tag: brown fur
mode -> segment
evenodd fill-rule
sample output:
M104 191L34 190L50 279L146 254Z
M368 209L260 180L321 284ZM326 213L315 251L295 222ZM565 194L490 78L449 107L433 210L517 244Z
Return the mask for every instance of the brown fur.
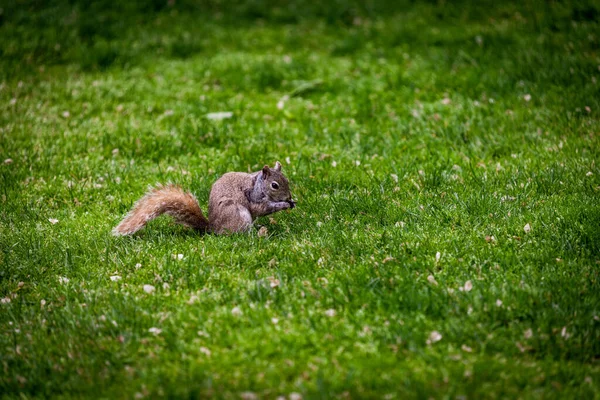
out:
M267 165L260 171L252 174L237 172L226 173L213 184L209 198L209 206L208 219L205 218L195 197L189 193L184 192L180 187L174 185L158 186L149 190L147 194L136 203L131 211L113 231L114 235L130 235L142 229L147 222L163 214L167 214L173 217L176 222L204 232L209 231L219 234L247 231L257 217L266 215L295 206L289 190L289 183L281 172L281 165L278 161L272 170ZM275 181L276 188L273 187Z
M113 230L114 235L129 235L138 231L144 227L147 222L163 214L167 214L173 217L176 222L195 229L206 231L209 225L208 221L204 216L195 197L189 193L185 193L180 187L170 184L165 186L159 185L153 188L150 188L146 195L139 200L134 206L132 210Z

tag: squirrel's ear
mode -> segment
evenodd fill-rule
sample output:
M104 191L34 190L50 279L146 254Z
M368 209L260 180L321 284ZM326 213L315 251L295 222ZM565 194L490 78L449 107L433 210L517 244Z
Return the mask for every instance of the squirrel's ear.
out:
M274 169L275 171L279 172L281 171L281 167L282 167L279 161L276 161L276 163Z
M268 165L265 165L262 170L262 172L265 177L270 175L270 169Z

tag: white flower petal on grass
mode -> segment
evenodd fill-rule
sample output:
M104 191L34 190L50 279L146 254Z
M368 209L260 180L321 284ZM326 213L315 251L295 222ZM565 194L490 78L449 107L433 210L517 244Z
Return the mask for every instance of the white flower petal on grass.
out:
M465 282L463 289L466 292L468 292L472 290L473 286L471 281L469 280Z
M586 173L586 177L587 175L588 177L593 175L593 172L589 171Z
M438 284L434 276L433 275L429 275L427 278L427 281L432 284L437 286Z
M64 284L69 282L69 279L65 277L58 277L58 279L59 283Z
M277 323L278 325L279 319L274 317L275 318L271 318L271 320L272 324L276 325Z
M296 392L293 392L289 394L289 400L302 400L302 395Z
M0 303L3 304L7 304L11 302L11 299L9 297L5 297L5 298L0 299Z
M183 254L178 254L177 257L178 260L183 260L184 256Z
M13 160L10 158L8 158L4 160L4 164L8 165L13 163Z
M337 314L336 313L335 309L329 309L325 311L325 315L329 317L333 317Z
M568 340L572 334L568 333L566 326L562 328L561 332L561 336L566 340Z
M270 282L270 287L273 288L277 288L280 284L280 280L273 277L269 277L267 278Z
M69 118L70 116L70 112L68 111L64 111L62 114L63 117L65 118Z
M390 174L391 178L393 179L395 183L398 183L399 179L397 174Z
M144 292L148 293L149 294L153 293L155 291L155 287L154 286L149 284L144 284L143 287Z
M290 157L286 157L285 160L288 165L291 164L291 161Z
M525 94L523 97L523 99L527 102L529 102L531 99L532 98L530 94Z
M462 350L466 352L472 352L472 348L471 348L468 346L463 344L461 347Z
M234 316L238 316L242 315L242 310L237 306L231 310L232 315Z
M142 267L142 264L141 263L137 263L136 265L135 263L135 269L138 269Z
M59 220L58 219L50 218L48 220L51 224L55 224L59 222Z
M503 304L502 300L498 299L496 301L496 306L501 307Z
M228 119L232 117L233 116L233 112L212 112L214 113L210 113L206 114L206 118L212 120L219 120Z
M441 253L440 252L436 252L435 259L436 263L438 263L439 262L441 257Z
M200 347L199 350L202 353L209 357L211 356L211 352L208 348L204 347Z
M114 276L110 276L110 280L115 282L120 280L122 279L121 276L117 275L112 275Z
M257 400L258 398L258 397L255 393L247 391L248 392L242 392L240 395L241 399L244 400Z
M268 234L268 228L267 230L266 226L261 226L259 230L258 231L257 235L260 237L266 237Z
M427 339L427 344L430 344L435 343L441 340L442 338L442 334L437 331L432 331L429 336L428 341Z
M336 160L332 161L331 166L335 168L337 166L337 162L335 161Z
M526 339L528 339L532 337L533 335L532 329L527 329L524 333L525 340Z
M160 328L152 327L150 328L149 328L148 332L153 334L156 335L160 334L163 331Z
M524 229L523 227L525 233L529 233L531 231L531 227L529 223L527 223L524 227Z

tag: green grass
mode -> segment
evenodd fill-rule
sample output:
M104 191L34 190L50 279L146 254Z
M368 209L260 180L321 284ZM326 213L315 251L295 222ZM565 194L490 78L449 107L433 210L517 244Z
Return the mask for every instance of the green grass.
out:
M598 2L404 4L337 2L321 6L308 2L234 1L230 7L215 1L104 6L100 3L18 1L4 6L0 18L0 163L0 196L0 392L5 397L163 397L274 398L297 393L306 398L600 398L600 45ZM299 206L257 221L268 228L268 237L252 233L225 237L197 234L161 218L132 238L114 238L110 231L151 183L175 181L196 194L205 212L210 185L224 172L254 170L281 160ZM233 111L232 119L216 122L204 116L217 111ZM432 331L442 335L432 344Z

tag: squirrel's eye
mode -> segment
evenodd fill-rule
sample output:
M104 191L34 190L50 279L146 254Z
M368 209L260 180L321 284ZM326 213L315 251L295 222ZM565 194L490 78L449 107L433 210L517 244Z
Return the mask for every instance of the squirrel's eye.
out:
M279 187L278 183L277 182L273 182L272 181L271 186L274 189L278 189Z

